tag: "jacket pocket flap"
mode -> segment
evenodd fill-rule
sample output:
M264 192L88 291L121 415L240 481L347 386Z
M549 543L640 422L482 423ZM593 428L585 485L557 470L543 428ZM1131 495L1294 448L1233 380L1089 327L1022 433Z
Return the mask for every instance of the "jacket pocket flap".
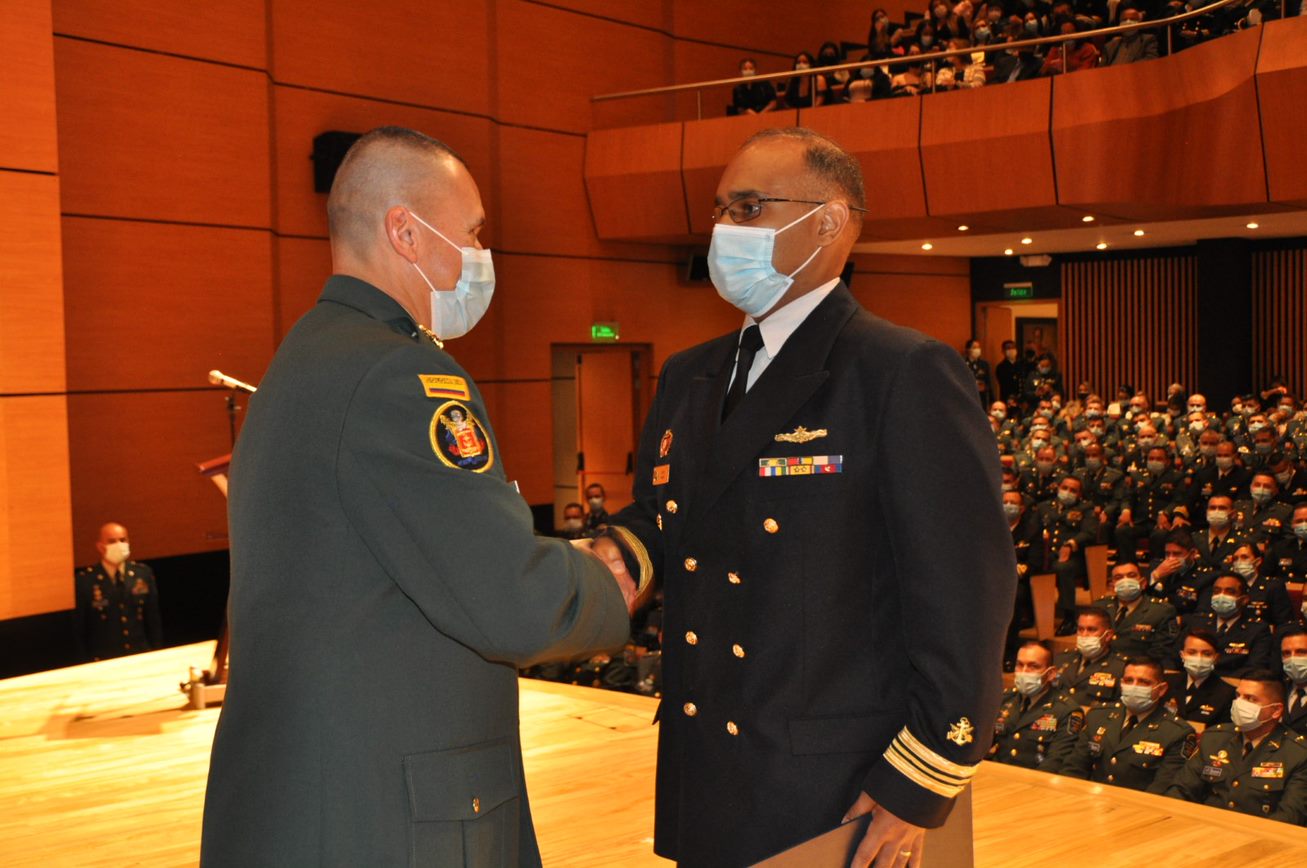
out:
M799 755L882 752L893 738L901 722L899 714L874 714L862 716L815 718L789 720L792 754Z
M415 822L475 820L517 795L519 790L512 746L507 738L459 748L408 755L403 759L410 802L411 818Z

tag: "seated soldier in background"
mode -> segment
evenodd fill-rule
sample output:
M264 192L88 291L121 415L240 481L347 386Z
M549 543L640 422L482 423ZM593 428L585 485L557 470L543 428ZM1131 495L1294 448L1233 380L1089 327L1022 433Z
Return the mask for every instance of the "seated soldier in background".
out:
M1056 672L1052 665L1052 652L1044 644L1029 642L1018 649L1014 687L1005 692L996 720L994 741L988 759L1007 764L1056 771L1073 745L1083 725L1084 713L1074 698L1052 687Z
M1300 735L1307 735L1307 628L1300 626L1291 626L1282 631L1279 638L1281 657L1281 667L1285 677L1286 710L1283 720L1286 726Z
M1250 495L1248 500L1236 501L1234 506L1236 526L1244 538L1255 543L1265 551L1283 537L1291 521L1292 511L1290 507L1277 499L1280 491L1278 481L1270 470L1262 469L1253 473L1250 483Z
M566 539L579 539L585 537L584 522L584 511L580 503L569 503L564 506L562 525L556 533L558 537Z
M1050 445L1038 445L1033 451L1034 459L1033 466L1027 468L1021 473L1019 482L1020 490L1032 501L1036 503L1050 502L1055 500L1060 481L1065 474L1059 463L1056 448ZM1032 434L1031 444L1046 444L1046 438Z
M1208 611L1197 611L1181 618L1181 632L1197 629L1210 633L1217 639L1219 655L1216 665L1216 674L1223 677L1241 677L1245 671L1267 668L1271 665L1273 642L1269 627L1263 622L1249 616L1245 611L1249 601L1245 583L1242 577L1232 573L1223 573L1213 583Z
M1264 575L1262 571L1263 558L1259 549L1251 543L1243 543L1237 546L1231 558L1229 571L1238 574L1244 581L1248 596L1247 615L1265 622L1273 631L1285 626L1298 623L1298 615L1283 581L1277 577ZM1209 608L1212 591L1209 587L1200 598L1198 611Z
M1184 475L1172 466L1170 452L1163 446L1155 445L1147 450L1145 466L1129 472L1129 492L1124 501L1115 533L1118 560L1131 559L1142 541L1147 540L1150 552L1154 556L1161 551L1165 534L1175 527L1183 526L1189 520Z
M1232 708L1232 724L1220 724L1206 729L1200 737L1197 751L1188 760L1165 794L1180 799L1301 825L1307 824L1307 740L1283 726L1284 696L1282 681L1268 670L1250 670L1240 681Z
M1208 587L1220 571L1224 571L1241 538L1234 527L1233 498L1225 494L1214 494L1208 500L1205 512L1206 528L1195 536L1194 541L1198 556L1197 572L1204 587Z
M1216 637L1205 631L1193 627L1184 634L1180 654L1183 671L1169 676L1168 704L1180 718L1199 728L1228 721L1230 705L1235 696L1235 690L1214 672L1220 653L1220 644Z
M1237 464L1235 443L1221 438L1221 434L1210 428L1200 441L1200 449L1213 437L1218 438L1213 447L1214 453L1210 461L1204 456L1191 470L1189 491L1192 505L1218 495L1224 495L1232 500L1246 496L1251 474Z
M1157 598L1167 600L1179 614L1193 611L1198 605L1200 595L1214 578L1213 574L1203 575L1198 572L1199 555L1191 535L1187 529L1171 530L1166 536L1163 546L1163 557L1151 568L1148 581L1150 594Z
M1034 624L1034 614L1030 583L1032 573L1042 569L1044 557L1043 533L1034 510L1030 509L1025 497L1019 491L1011 490L1002 493L1003 508L1012 537L1017 565L1018 582L1013 615L1009 628L1004 651L1004 671L1012 671L1015 661L1016 650L1020 643L1019 634L1021 630Z
M1288 582L1307 582L1307 503L1294 507L1291 520L1291 534L1282 536L1268 547L1264 565L1266 571Z
M1044 568L1051 567L1057 577L1056 615L1059 622L1056 635L1069 635L1075 632L1076 587L1088 574L1084 548L1096 543L1099 523L1091 505L1081 499L1082 480L1074 476L1063 476L1058 485L1056 499L1037 506L1050 560Z
M1267 467L1276 477L1279 490L1278 499L1292 508L1307 501L1307 470L1300 468L1288 451L1274 454Z
M1114 636L1111 626L1111 614L1102 607L1082 607L1077 616L1076 648L1055 655L1054 664L1057 674L1054 686L1066 691L1083 707L1114 702L1119 696L1120 681L1127 660L1111 647Z
M1151 656L1166 660L1170 655L1178 634L1177 613L1169 603L1144 597L1141 571L1136 563L1125 561L1113 566L1110 575L1112 595L1098 599L1093 604L1103 607L1111 614L1117 652L1127 657Z
M1165 792L1197 747L1197 735L1193 728L1175 715L1163 702L1168 690L1161 662L1153 658L1139 657L1127 660L1121 686L1121 702L1092 708L1086 714L1085 725L1060 770L1060 774L1159 794Z
M1097 542L1107 542L1107 529L1114 527L1118 519L1126 491L1124 472L1108 464L1103 445L1092 438L1083 449L1083 466L1076 474L1081 480L1084 500L1092 504L1100 525Z

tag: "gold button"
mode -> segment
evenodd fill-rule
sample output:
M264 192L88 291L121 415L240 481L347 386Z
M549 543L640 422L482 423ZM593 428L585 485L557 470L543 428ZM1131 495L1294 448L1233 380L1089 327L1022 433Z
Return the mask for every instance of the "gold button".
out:
M474 813L479 813L480 809L480 803L479 798L472 798L472 808Z
M1107 780L1110 784L1114 782L1114 775L1110 774L1107 776Z
M729 734L733 736L738 735L739 729L737 725L732 721L728 721L726 724L726 729Z
M1235 780L1232 782L1232 786L1236 788L1240 785L1240 781L1239 780Z
M1117 764L1117 758L1113 756L1110 760L1110 764L1113 765Z
M1018 751L1016 749L1012 749L1009 754L1013 757L1015 757L1018 755Z
M773 535L779 531L779 524L774 518L768 518L763 522L763 526L766 532Z
M733 654L738 658L745 658L745 652L742 646L738 644L733 644L732 649Z
M666 511L672 514L676 514L678 509L678 505L676 501L670 498L666 503Z
M686 716L693 717L696 715L698 710L696 705L692 702L686 702L683 706L683 711Z
M1263 784L1263 786L1264 790L1268 790L1270 789L1270 785L1268 784Z
M1013 734L1014 741L1015 740L1020 740L1022 734L1018 732Z
M698 564L696 559L692 557L687 557L684 562L684 566L686 570L692 572L697 569Z
M126 616L121 616L121 622L126 623L128 619L127 618Z
M1236 804L1234 801L1230 801L1229 803L1228 801L1228 807L1232 809L1236 808Z
M738 573L732 572L728 572L728 581L732 584L738 585L742 581Z
M698 641L697 634L693 631L687 631L685 635L685 640L688 644L692 645L696 645Z

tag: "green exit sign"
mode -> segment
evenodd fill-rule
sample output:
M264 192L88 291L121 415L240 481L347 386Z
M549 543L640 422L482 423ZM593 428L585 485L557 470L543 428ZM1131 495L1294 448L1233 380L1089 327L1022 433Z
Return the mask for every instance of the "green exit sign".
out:
M614 342L619 340L620 334L619 323L615 322L599 322L592 324L591 335L592 341L599 342Z
M1004 283L1005 298L1014 300L1034 298L1034 290L1032 282L1026 282L1022 283Z

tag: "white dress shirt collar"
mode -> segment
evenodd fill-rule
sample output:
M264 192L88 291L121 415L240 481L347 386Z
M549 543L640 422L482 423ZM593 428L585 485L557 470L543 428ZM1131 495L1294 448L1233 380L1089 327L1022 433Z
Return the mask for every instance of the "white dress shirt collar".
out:
M787 340L809 315L829 294L839 283L839 277L819 286L774 312L759 323L747 315L740 332L754 324L758 325L764 344L763 349L769 360L776 357Z

